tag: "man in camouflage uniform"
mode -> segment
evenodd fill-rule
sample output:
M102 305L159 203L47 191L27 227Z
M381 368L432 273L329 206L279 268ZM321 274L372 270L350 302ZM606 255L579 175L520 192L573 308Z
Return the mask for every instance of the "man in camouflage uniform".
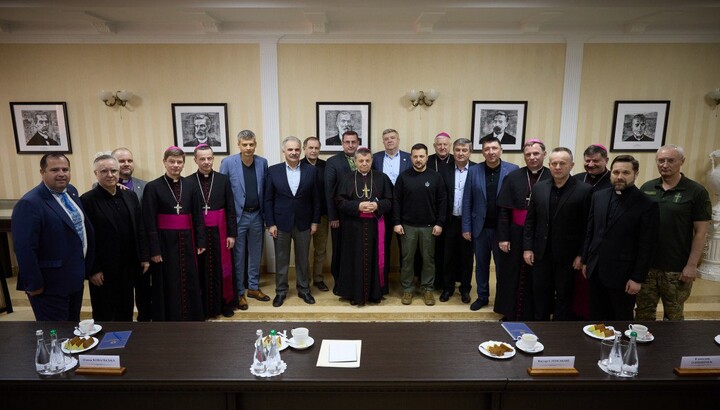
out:
M655 320L658 301L662 300L665 320L684 320L684 303L689 298L704 246L711 216L711 204L707 190L701 185L684 176L680 171L685 159L683 148L676 145L665 145L656 152L656 164L661 177L647 182L641 187L642 191L659 204L660 214L659 234L656 252L646 282L642 287L637 297L636 320Z

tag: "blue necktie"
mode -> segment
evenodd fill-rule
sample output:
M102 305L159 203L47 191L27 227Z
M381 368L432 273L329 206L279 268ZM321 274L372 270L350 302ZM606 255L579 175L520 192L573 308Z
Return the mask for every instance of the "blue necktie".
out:
M77 208L72 202L67 192L63 192L65 193L59 194L64 207L69 214L74 226L75 230L83 244L83 250L85 245L84 240L84 234L83 236L84 227L81 215Z

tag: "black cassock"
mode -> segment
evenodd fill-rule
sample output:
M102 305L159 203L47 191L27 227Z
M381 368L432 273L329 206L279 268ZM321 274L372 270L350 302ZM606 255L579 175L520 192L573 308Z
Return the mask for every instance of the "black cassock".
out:
M493 311L503 315L506 320L533 320L534 314L534 303L532 293L532 268L524 263L522 241L525 216L522 214L527 210L532 186L540 180L545 180L551 178L550 170L544 166L537 174L532 174L526 166L512 172L505 178L497 199L498 211L498 222L496 236L497 242L510 241L510 249L508 253L501 252L502 258L501 269L497 274L496 294Z
M340 224L343 240L341 244L340 273L337 289L340 296L361 305L369 301L379 302L382 298L382 287L380 281L379 261L378 224L379 219L391 211L393 187L391 182L385 174L372 171L365 176L357 171L348 173L341 179L335 197L340 213ZM378 210L368 217L362 217L358 207L363 201L373 201L378 203ZM385 229L392 229L392 224L388 217L384 217ZM389 255L384 255L383 263L388 264Z
M226 175L212 171L206 176L199 172L188 176L188 182L195 184L198 188L201 195L202 212L205 219L205 230L207 241L207 248L205 252L198 256L198 260L205 317L215 317L222 313L223 307L232 306L235 294L231 251L226 248L226 237L237 238L237 225L234 199L229 179ZM223 221L218 220L223 210L224 216ZM217 223L222 222L223 227Z
M161 254L163 261L159 263L151 263L153 321L199 321L204 319L201 295L200 281L197 264L197 248L206 248L206 241L200 194L197 189L197 184L192 184L184 177L175 183L168 176L164 175L147 184L144 191L142 209L151 257ZM189 227L162 229L162 218L175 218L186 214L190 218ZM178 214L176 198L180 198L180 209Z

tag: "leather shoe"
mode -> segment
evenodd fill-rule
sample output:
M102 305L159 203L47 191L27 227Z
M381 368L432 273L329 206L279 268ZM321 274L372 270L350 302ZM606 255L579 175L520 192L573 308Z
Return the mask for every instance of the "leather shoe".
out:
M303 293L299 294L300 298L302 298L306 304L315 304L315 300L313 296L308 292L309 293Z
M447 302L449 299L453 294L453 292L447 291L443 291L439 298L440 301L443 302Z
M413 294L409 292L404 292L402 297L401 302L404 305L410 305L412 302L413 298Z
M286 297L286 295L277 294L274 299L272 303L272 304L274 307L278 307L282 306Z
M431 306L435 305L435 301L434 299L433 292L428 290L427 289L424 293L423 298L425 305L430 306Z
M234 316L234 314L233 310L231 306L227 306L223 308L222 315L227 318Z
M461 299L462 303L468 304L471 302L471 298L468 292L461 292Z
M270 301L270 297L262 292L259 288L255 290L248 289L246 294L247 296L248 297L256 299L256 300L265 302Z
M247 310L248 308L248 304L245 295L239 295L238 298L238 308L241 310Z
M472 311L476 311L487 305L488 305L489 302L487 300L481 299L477 299L476 301L471 304L470 309Z
M323 281L319 281L321 282L314 282L314 286L319 289L319 290L324 292L329 291L329 289Z

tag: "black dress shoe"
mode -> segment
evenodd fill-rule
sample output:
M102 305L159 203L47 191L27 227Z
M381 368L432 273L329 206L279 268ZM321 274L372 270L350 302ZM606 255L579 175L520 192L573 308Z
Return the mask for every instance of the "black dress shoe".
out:
M453 292L449 291L443 291L439 299L442 302L447 302L449 299L453 294Z
M323 281L319 281L321 282L315 282L314 285L315 287L324 292L329 291L329 289Z
M233 308L230 306L228 306L224 308L223 309L222 315L227 318L231 317L234 315Z
M484 306L488 305L489 302L487 300L481 299L477 299L476 301L471 304L470 309L472 311L476 311L480 309Z
M286 297L286 295L277 294L273 300L272 304L274 307L278 307L282 306Z
M461 302L467 304L471 302L471 298L468 292L461 292Z
M315 304L315 300L313 296L308 292L309 293L299 294L299 295L304 301L305 303L310 304Z
M333 292L334 295L339 296L340 296L340 294L338 290L336 290L338 289L334 287L332 292Z

